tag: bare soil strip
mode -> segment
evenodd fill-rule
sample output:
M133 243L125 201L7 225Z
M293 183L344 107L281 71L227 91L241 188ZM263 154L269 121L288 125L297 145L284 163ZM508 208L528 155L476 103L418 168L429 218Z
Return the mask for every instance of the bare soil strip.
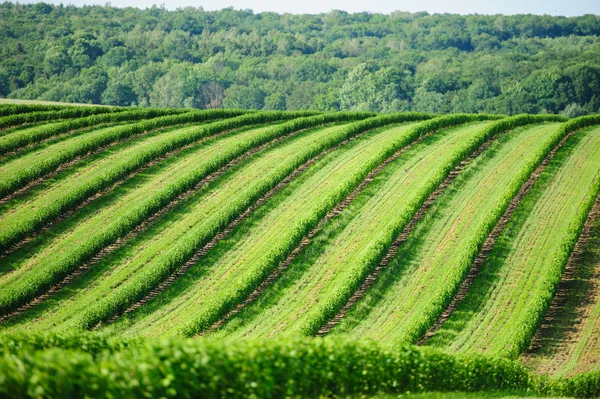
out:
M440 329L464 299L469 291L474 281L495 245L498 238L508 223L519 204L524 197L530 190L538 180L540 176L557 152L564 144L576 131L566 135L544 159L540 165L534 170L528 179L521 187L519 191L511 201L508 207L494 228L487 237L474 261L468 274L451 303L441 315L435 323L418 343L418 345L423 345Z
M543 322L539 327L528 350L524 355L525 360L532 358L542 350L549 350L552 354L552 361L548 364L544 364L544 370L537 370L551 373L559 371L560 366L569 360L570 349L579 342L584 327L590 316L591 309L600 295L600 268L596 268L590 275L582 276L582 264L596 225L600 219L600 196L598 196L588 215L581 233L567 263L556 293ZM568 328L564 328L568 321Z
M189 190L179 195L168 204L148 218L126 235L118 240L114 243L105 247L88 262L82 265L72 272L67 275L62 281L53 286L45 293L35 298L31 301L12 312L0 317L1 322L21 314L29 310L48 299L89 270L106 256L119 248L126 242L130 240L144 230L151 224L178 204L191 196L197 191L209 184L229 170L229 169L247 159L253 155L266 148L284 140L307 129L304 129L286 134L253 149L240 156L206 177Z
M342 212L368 185L384 168L408 150L436 132L434 131L423 136L399 150L370 172L357 188L353 191L341 202L335 207L301 240L299 244L288 256L246 299L208 329L197 335L201 336L215 331L253 302L260 297L265 290L276 281L279 277L292 263L301 252L311 241L318 232L322 230L323 226L330 220Z
M126 176L115 182L108 187L87 198L80 204L59 215L55 220L49 223L31 235L14 244L14 245L0 253L0 260L23 246L41 234L47 231L58 223L64 220L76 212L84 208L97 199L108 193L128 180L142 173L157 164L163 161L169 157L173 156L203 142L221 135L224 135L238 129L234 129L226 131L220 132L202 138L194 142L169 152L153 160ZM3 203L0 200L0 205Z

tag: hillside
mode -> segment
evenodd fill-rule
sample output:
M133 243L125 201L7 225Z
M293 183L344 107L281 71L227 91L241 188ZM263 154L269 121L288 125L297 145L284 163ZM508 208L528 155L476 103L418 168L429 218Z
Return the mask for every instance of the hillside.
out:
M571 18L527 15L506 16L462 15L393 12L389 15L337 11L316 15L284 15L229 9L208 12L190 7L174 11L154 7L144 10L103 6L54 6L42 3L28 5L5 2L0 5L0 96L21 99L117 105L121 106L209 108L226 107L269 110L368 111L390 112L405 111L445 113L453 112L514 114L523 113L563 113L570 117L599 112L600 106L600 17L592 15Z
M599 293L597 288L600 175L600 114L570 119L554 115L520 115L456 114L340 112L329 113L272 111L147 109L31 104L0 105L0 393L14 397L75 396L205 396L309 397L429 391L500 391L506 393L590 397L600 396L600 348L597 343Z

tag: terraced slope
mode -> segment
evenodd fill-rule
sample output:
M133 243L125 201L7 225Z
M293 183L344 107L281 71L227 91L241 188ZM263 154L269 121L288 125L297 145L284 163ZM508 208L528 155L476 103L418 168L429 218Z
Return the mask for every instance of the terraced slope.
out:
M429 343L433 346L447 348L453 351L474 351L515 358L527 347L553 296L567 259L600 188L600 127L584 130L572 136L559 151L550 163L535 186L522 201L479 274L464 301Z
M400 247L394 259L375 284L333 332L334 335L347 334L354 337L367 337L384 343L417 342L454 296L484 241L524 182L561 136L557 124L543 124L520 128L502 135L465 169L440 197Z

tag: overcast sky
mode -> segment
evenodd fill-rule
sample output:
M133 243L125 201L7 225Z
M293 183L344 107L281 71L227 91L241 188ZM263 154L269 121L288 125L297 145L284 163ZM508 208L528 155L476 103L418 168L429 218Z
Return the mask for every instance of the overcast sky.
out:
M600 14L600 0L506 0L496 1L474 0L416 0L372 0L368 1L360 0L212 0L111 0L111 4L118 7L133 6L141 8L145 8L152 4L163 5L169 9L188 6L202 7L206 10L216 10L231 6L237 9L251 9L256 12L267 11L298 13L315 13L328 12L334 9L344 10L350 12L367 11L371 12L388 13L396 10L413 12L420 11L426 11L430 13L487 14L518 14L527 13L572 16L587 14ZM81 5L88 4L106 4L104 0L45 0L49 3ZM39 1L22 0L18 3L34 3Z

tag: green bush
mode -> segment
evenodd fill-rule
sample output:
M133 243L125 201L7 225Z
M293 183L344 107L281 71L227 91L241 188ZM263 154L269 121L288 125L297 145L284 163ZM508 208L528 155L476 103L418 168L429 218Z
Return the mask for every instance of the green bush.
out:
M510 360L472 355L455 356L427 348L404 346L389 350L370 342L323 339L264 340L229 343L204 340L185 340L111 341L99 336L55 338L29 336L25 342L16 337L3 337L0 361L0 395L16 398L37 397L117 397L122 398L163 397L242 398L339 397L431 391L447 392L454 391L470 392L495 391L546 393L591 397L599 395L598 374L558 380L529 374L523 366Z

